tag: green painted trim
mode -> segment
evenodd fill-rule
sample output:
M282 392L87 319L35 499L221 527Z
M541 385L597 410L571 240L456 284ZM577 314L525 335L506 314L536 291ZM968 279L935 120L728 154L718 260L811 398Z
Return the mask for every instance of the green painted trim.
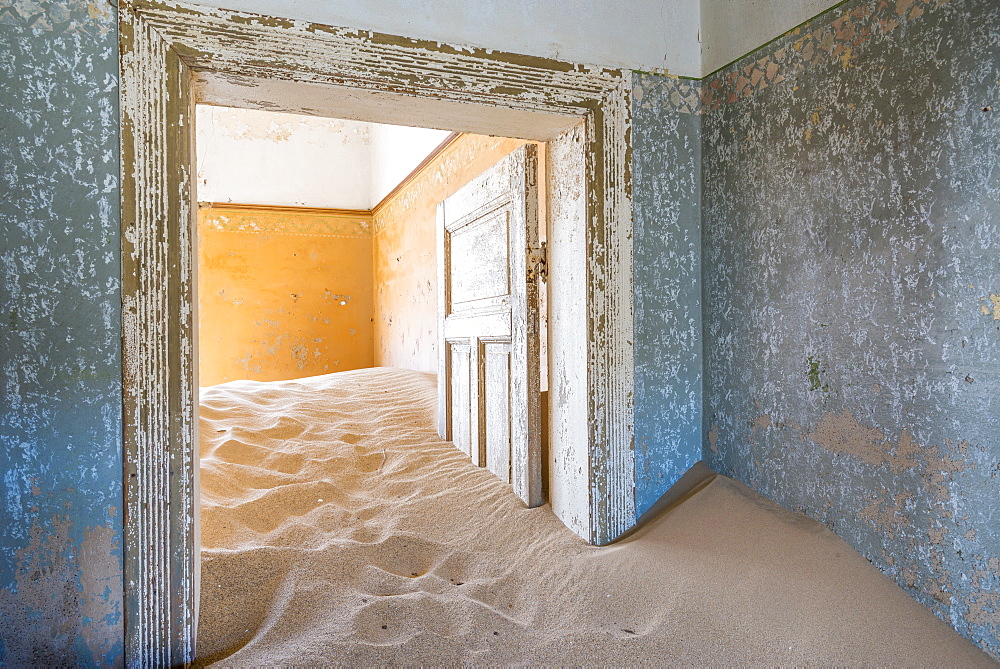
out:
M673 78L684 80L701 82L713 76L769 46L829 13L833 12L853 0L841 0L841 1L816 15L804 21L765 43L747 52L708 74L701 77L693 77L678 75L674 75L638 70L634 70L635 73Z

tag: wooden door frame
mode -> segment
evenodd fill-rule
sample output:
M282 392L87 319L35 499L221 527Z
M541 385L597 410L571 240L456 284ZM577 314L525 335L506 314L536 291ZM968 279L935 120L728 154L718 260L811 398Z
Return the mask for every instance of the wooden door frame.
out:
M635 522L634 486L631 153L630 129L631 77L630 72L168 2L122 0L119 4L122 191L122 244L125 537L125 652L128 665L178 665L193 660L198 598L198 472L193 185L194 103L201 102L433 127L545 141L583 120L586 184L585 256L573 259L586 284L579 287L581 329L585 331L585 393L579 394L587 425L576 425L587 490L579 492L585 504L574 511L576 528L590 543L608 544Z

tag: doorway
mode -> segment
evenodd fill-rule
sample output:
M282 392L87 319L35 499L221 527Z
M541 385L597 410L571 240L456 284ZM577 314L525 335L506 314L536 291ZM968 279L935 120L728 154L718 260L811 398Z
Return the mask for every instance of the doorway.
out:
M392 237L387 248L385 206L443 150L454 154L457 135L442 131L258 110L197 105L199 386L205 387L233 380L275 381L375 366L394 366L434 372L433 291L420 289L433 280L433 229L424 221L411 221L407 238ZM401 299L385 304L393 292L402 293Z
M234 381L280 381L370 367L395 367L439 375L439 433L509 485L529 507L543 503L543 395L547 389L546 328L544 143L268 111L197 105L197 290L198 374L203 399L207 388Z
M236 634L259 624L248 597L265 609L278 600L259 571L279 575L296 563L320 564L325 550L330 564L343 566L347 556L419 539L425 546L439 523L401 534L394 528L408 495L391 500L392 480L423 471L407 488L427 491L454 466L458 451L434 435L437 332L436 208L443 202L454 217L456 199L527 151L524 141L472 135L458 136L407 179L376 205L358 195L375 174L364 174L382 133L368 124L262 111L198 106L198 199L198 241L201 466L200 471L201 588L198 645L199 660L220 656ZM491 455L510 450L510 411L497 412L496 400L509 397L507 389L490 388L483 406L491 420L484 434ZM474 254L457 247L454 264L478 271L491 260L502 271L516 256L504 240L474 245L477 263L464 263ZM490 210L493 231L501 227L516 235L519 225L506 219L512 194L504 188ZM518 284L503 276L489 286L493 315L502 315L508 296L497 294L495 283ZM277 549L285 557L263 568L257 557ZM505 468L484 464L510 487L510 457ZM358 177L341 193L333 192L346 170ZM491 356L490 368L518 366ZM489 486L470 502L487 505ZM366 333L352 311L365 308ZM378 346L374 346L372 320L379 320ZM393 130L395 147L407 129ZM456 496L463 489L458 479L451 488ZM461 230L481 227L472 219ZM533 174L532 188L544 191ZM500 341L486 345L492 355ZM471 305L482 315L481 300ZM528 334L522 322L516 335ZM455 302L470 306L458 293ZM304 189L311 178L317 189Z
M630 527L635 521L632 395L631 222L628 121L630 81L627 73L381 35L212 10L154 4L137 6L121 5L123 290L126 495L126 654L130 663L176 664L191 659L197 608L196 462L192 239L193 106L196 102L429 126L547 141L553 200L549 248L552 390L549 433L554 466L549 492L556 516L591 543L608 543ZM579 198L560 202L561 178L584 184Z

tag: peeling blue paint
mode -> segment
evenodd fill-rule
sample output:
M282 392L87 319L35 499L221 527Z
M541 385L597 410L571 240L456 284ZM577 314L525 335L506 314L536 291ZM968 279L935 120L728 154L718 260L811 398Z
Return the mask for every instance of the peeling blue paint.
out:
M120 334L117 45L115 9L104 1L13 0L0 3L0 40L6 47L0 66L0 90L4 91L0 123L3 196L0 200L2 227L0 311L0 467L4 478L3 516L0 526L0 663L13 665L114 665L122 663Z
M646 511L699 457L781 503L826 523L916 597L989 652L1000 658L1000 403L1000 130L1000 6L988 0L855 0L699 83L636 73L633 113L636 475L637 511ZM0 0L0 33L10 53L0 64L0 86L5 93L0 132L3 291L0 295L0 465L5 521L0 527L0 662L97 665L121 664L121 445L117 43L113 11L102 1Z
M700 116L677 111L670 97L676 90L672 82L656 75L634 74L633 106L634 304L636 511L640 516L701 457L702 401L701 278L701 169Z
M1000 657L1000 325L988 296L1000 292L1000 113L991 111L1000 99L1000 4L987 0L955 0L945 3L854 1L702 82L715 95L703 97L703 207L705 280L706 462L787 507L817 519L831 527L916 598L994 656Z

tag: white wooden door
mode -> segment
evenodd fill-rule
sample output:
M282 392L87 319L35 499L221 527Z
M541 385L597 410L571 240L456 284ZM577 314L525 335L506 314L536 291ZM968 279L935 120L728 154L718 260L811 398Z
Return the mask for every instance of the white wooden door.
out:
M539 362L538 279L541 261L538 236L537 148L525 144L438 205L438 229L439 433L505 482L512 483L515 492L529 507L542 504Z

